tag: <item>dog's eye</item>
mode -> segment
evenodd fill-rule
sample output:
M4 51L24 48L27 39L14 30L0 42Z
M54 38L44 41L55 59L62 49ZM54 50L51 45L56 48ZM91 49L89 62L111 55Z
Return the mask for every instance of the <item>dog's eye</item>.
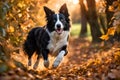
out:
M54 22L56 22L55 18L53 21Z
M59 20L63 22L64 20L65 19L61 19Z

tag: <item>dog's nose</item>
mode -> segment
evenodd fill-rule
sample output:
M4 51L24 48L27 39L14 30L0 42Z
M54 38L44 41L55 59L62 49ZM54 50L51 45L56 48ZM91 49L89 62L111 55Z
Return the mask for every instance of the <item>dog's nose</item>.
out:
M61 28L61 25L59 24L55 25L58 27L56 28Z

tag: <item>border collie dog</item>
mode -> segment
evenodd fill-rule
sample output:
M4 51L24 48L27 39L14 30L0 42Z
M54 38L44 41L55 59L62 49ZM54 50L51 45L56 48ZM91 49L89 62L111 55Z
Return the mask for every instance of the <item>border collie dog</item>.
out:
M44 6L44 9L46 16L47 23L45 27L38 27L34 28L29 32L26 40L25 41L23 47L24 45L24 50L25 52L28 56L28 66L31 66L31 62L32 62L31 58L34 53L34 51L37 55L37 59L33 67L35 69L36 69L39 63L40 58L41 54L44 60L44 65L47 69L49 66L49 62L48 55L50 54L54 56L55 56L55 60L53 64L53 68L57 68L64 56L68 53L67 49L68 41L70 30L70 22L68 10L66 6L66 4L63 4L60 9L59 12L60 13L55 14L55 12L50 9L49 8Z

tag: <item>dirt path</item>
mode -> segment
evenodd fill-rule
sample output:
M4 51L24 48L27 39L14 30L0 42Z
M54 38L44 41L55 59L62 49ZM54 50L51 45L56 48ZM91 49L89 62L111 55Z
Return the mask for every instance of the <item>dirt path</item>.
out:
M64 59L60 65L57 69L53 69L49 68L50 69L45 69L45 68L41 70L41 69L34 70L31 68L19 68L11 69L10 71L0 74L0 80L36 80L72 80L103 80L120 79L120 60L117 59L120 58L120 55L116 55L119 54L120 46L117 42L118 45L109 45L109 46L101 44L102 43L96 44L92 44L88 41L85 39L80 39L72 38L71 40L70 38L69 52L67 56ZM26 58L25 56L18 54L13 55L14 59L22 61L23 64L25 64L27 63ZM43 68L42 61L41 62L39 65L39 67ZM50 61L52 61L51 59Z

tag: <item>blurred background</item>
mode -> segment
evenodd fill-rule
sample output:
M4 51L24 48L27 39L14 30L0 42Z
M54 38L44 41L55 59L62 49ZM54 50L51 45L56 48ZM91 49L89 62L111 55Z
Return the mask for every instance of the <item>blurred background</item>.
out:
M38 26L44 26L46 23L45 14L43 8L43 6L46 6L53 10L57 12L61 6L62 5L65 3L67 4L68 9L70 16L72 28L71 26L71 37L84 38L85 38L92 42L100 42L103 40L107 40L111 42L114 42L115 40L120 41L120 22L120 1L118 0L0 0L0 44L1 48L0 52L4 52L7 53L19 50L22 46L27 34L31 28ZM6 49L7 46L7 51Z
M106 73L104 75L103 72L108 72L107 68L111 73L112 70L109 70L106 65L105 66L102 62L106 62L105 64L112 63L113 65L111 68L116 65L109 61L114 61L114 63L118 61L120 65L120 44L119 46L120 38L120 0L0 0L0 73L7 71L9 66L13 68L17 67L22 67L21 61L22 62L24 62L26 67L27 60L25 55L23 55L22 45L29 31L34 27L38 26L43 27L46 23L45 14L43 8L44 5L57 12L61 6L65 3L67 4L68 9L70 16L71 21L70 46L70 56L71 58L68 57L70 60L68 65L70 68L67 68L65 65L63 68L65 67L66 71L67 72L72 69L73 69L74 72L76 69L78 69L81 75L81 70L87 75L86 77L90 76L90 75L95 79L93 75L92 76L90 72L85 72L85 70L89 70L88 69L87 67L82 70L81 67L79 68L71 68L70 66L71 65L73 65L72 61L77 62L80 64L78 65L83 65L83 63L88 63L89 65L89 63L93 66L94 62L97 62L98 62L95 56L90 58L96 60L90 63L89 57L90 55L93 56L95 52L96 53L101 54L103 51L103 55L99 55L98 58L104 56L104 53L108 52L111 56L106 55L105 59L101 58L101 62L104 65L101 65L101 67L100 71L96 70L96 71L101 72L101 75L105 77ZM84 59L88 59L88 62L86 62L86 60L81 64L80 63L80 59ZM114 59L114 56L113 56L116 51L117 54L117 58L116 55ZM96 67L92 68L89 69L91 72L91 69L97 69ZM100 80L106 80L106 78L104 79L97 79ZM96 44L92 44L91 46L91 43L98 43ZM96 78L97 77L99 76L95 74ZM99 42L104 42L104 44L103 44ZM83 66L85 67L87 65L86 64ZM9 79L2 79L5 80L9 80ZM97 63L98 67L99 69L99 67L98 63ZM5 77L6 77L4 73L3 75ZM112 45L115 44L115 47ZM120 67L118 66L119 71ZM116 70L117 68L115 67L114 67ZM59 71L63 71L65 70L61 70ZM15 79L11 79L10 80L14 80ZM116 60L112 60L115 59L116 57ZM8 67L6 65L7 63ZM50 73L47 74L50 75ZM72 79L75 80L77 79ZM110 79L113 80L115 79Z

